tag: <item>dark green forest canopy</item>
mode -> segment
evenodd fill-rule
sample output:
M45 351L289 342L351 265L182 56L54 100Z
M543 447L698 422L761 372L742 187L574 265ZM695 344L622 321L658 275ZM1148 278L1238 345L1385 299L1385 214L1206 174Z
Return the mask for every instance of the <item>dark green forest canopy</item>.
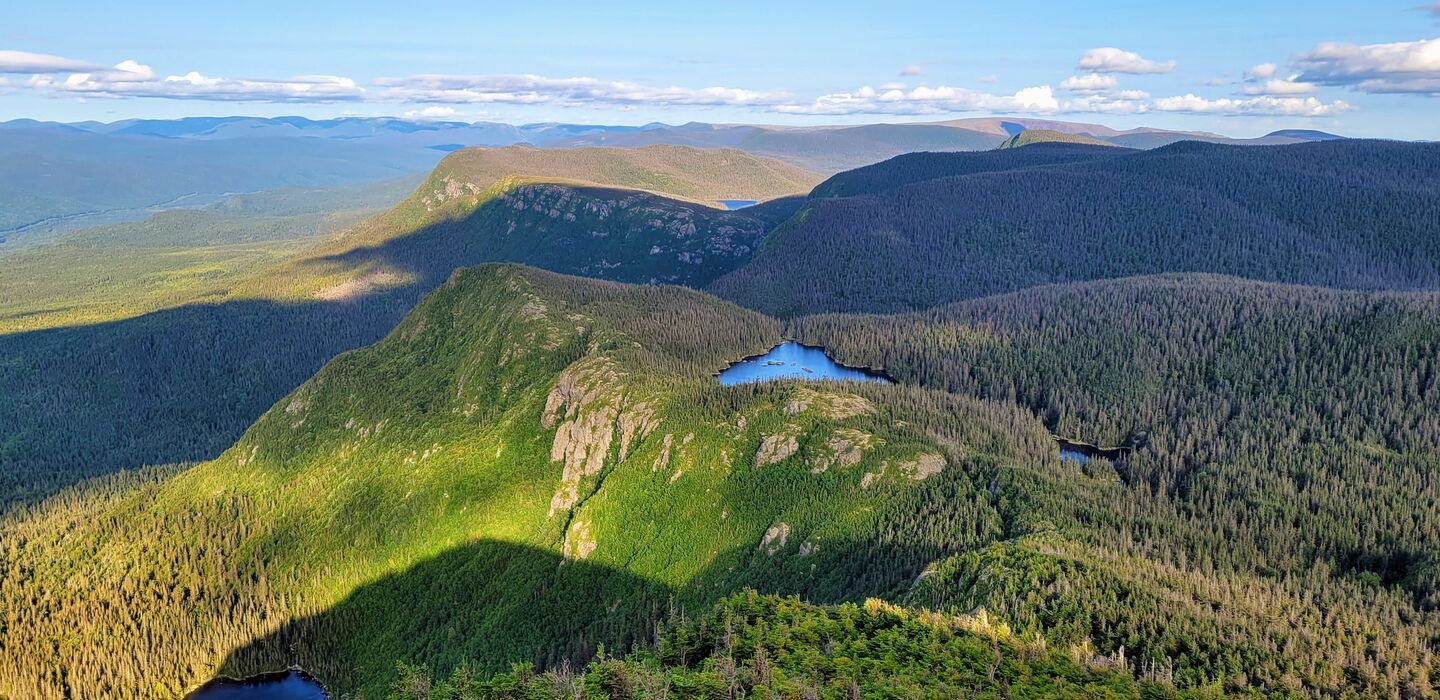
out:
M755 259L711 285L713 291L748 307L787 317L827 311L897 312L918 309L1045 284L1169 272L1212 272L1263 280L1360 289L1440 288L1440 149L1440 145L1348 140L1277 147L1244 147L1185 142L1146 152L1089 147L1090 155L1067 163L1064 156L1086 155L1085 147L1042 145L999 152L1014 155L1016 167L1007 170L997 154L929 154L905 157L823 182L819 191L860 192L858 196L812 198L798 214L770 234ZM892 177L904 185L894 189L883 181Z

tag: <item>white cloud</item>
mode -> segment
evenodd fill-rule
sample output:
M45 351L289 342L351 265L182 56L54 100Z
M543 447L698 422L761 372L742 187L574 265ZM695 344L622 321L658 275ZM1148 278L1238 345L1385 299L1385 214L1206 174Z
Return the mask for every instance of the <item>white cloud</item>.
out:
M391 101L448 104L554 104L562 106L599 105L628 106L765 106L779 104L788 97L784 92L761 91L724 87L691 88L675 87L652 87L629 82L603 81L587 77L555 78L533 75L418 75L408 77L380 78L373 82L384 89L379 99Z
M347 77L316 75L277 80L231 79L220 77L208 77L193 71L180 76L172 75L159 80L151 68L134 61L124 61L111 70L75 73L62 80L42 75L33 76L28 84L33 88L60 94L106 97L136 97L222 101L318 103L362 100L366 92Z
M1252 95L1266 95L1277 96L1314 94L1318 89L1316 84L1296 81L1294 76L1288 79L1271 79L1259 84L1249 86L1244 89L1245 94Z
M988 84L992 84L998 82L998 76L993 74L978 77L977 82Z
M1303 81L1326 85L1347 86L1366 93L1410 93L1440 96L1440 38L1427 40L1367 45L1324 43L1297 57L1296 65L1301 70L1299 77Z
M1162 73L1170 72L1176 65L1174 61L1160 63L1144 58L1139 54L1111 47L1090 49L1081 56L1076 66L1077 70L1099 73L1118 73L1139 74Z
M1191 94L1181 96L1161 98L1152 101L1151 107L1157 111L1202 114L1217 114L1229 116L1261 116L1320 117L1331 116L1354 108L1347 103L1339 100L1327 104L1313 97L1293 97L1259 96L1238 99L1232 98L1210 99Z
M1028 87L1006 97L963 88L943 86L932 87L922 86L908 90L890 90L878 91L868 85L853 92L822 95L810 104L784 104L773 106L774 111L790 114L823 115L879 114L902 115L932 115L979 111L1014 113L1050 114L1059 111L1061 106L1049 86Z
M1245 78L1253 80L1267 80L1274 77L1278 71L1278 67L1273 63L1266 63L1254 66L1245 72Z
M1061 82L1060 88L1071 92L1086 93L1107 92L1117 87L1118 81L1114 76L1091 73L1081 76L1072 76Z
M0 73L15 73L38 74L93 70L101 67L91 63L52 55L9 50L0 50Z
M435 120L441 120L451 118L457 115L457 111L453 107L445 106L431 106L416 110L412 110L405 112L402 116L408 119Z
M917 64L911 64L904 67L900 72L900 76L911 77L923 75L923 70L921 66Z

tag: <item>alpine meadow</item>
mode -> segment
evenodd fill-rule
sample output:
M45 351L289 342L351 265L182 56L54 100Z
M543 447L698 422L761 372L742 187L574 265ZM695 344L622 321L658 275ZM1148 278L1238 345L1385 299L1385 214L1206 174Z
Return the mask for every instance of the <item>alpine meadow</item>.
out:
M664 700L1440 698L1440 125L1440 5L1215 1L1205 8L1039 2L1029 23L1005 9L937 3L654 6L630 2L465 8L261 4L178 15L155 2L121 8L84 0L74 7L17 6L0 53L0 700Z

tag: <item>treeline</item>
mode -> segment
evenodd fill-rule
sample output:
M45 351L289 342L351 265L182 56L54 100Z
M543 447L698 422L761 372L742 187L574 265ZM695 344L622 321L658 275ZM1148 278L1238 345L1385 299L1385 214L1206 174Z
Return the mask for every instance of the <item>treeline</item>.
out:
M984 615L960 617L899 608L876 599L836 606L817 606L749 591L726 597L699 619L670 618L656 628L654 642L619 658L602 653L583 667L563 666L542 671L520 663L512 671L488 676L463 665L437 680L426 667L400 662L389 689L389 700L558 700L576 698L655 700L663 698L803 698L845 700L873 697L1000 699L1018 697L1109 699L1205 697L1151 682L1138 682L1102 657L1075 658L1018 635Z
M709 287L747 307L786 317L828 311L883 312L909 311L1051 283L1173 272L1211 272L1264 280L1361 289L1435 288L1440 282L1440 178L1440 145L1363 141L1334 141L1279 147L1237 147L1188 142L1149 151L1033 167L1026 148L999 153L1016 155L1015 168L989 170L971 154L935 154L878 168L877 177L857 176L863 196L810 199L801 213L777 229L754 260ZM947 168L933 164L949 157L980 172L925 180L894 189L874 180L890 174L901 183L923 174L945 175Z

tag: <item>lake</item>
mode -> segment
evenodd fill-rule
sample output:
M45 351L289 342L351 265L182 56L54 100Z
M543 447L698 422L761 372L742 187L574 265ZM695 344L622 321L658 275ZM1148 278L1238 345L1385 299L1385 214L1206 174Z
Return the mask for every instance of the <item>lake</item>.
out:
M894 382L876 371L848 367L836 363L821 348L803 345L793 341L786 341L762 355L745 359L735 363L718 374L720 384L727 386L783 379L864 381L886 383Z
M757 204L757 200L745 200L728 199L724 200L717 200L726 210L734 210L739 209Z
M329 700L321 684L300 670L291 670L257 676L241 680L221 679L212 680L189 695L185 700Z

